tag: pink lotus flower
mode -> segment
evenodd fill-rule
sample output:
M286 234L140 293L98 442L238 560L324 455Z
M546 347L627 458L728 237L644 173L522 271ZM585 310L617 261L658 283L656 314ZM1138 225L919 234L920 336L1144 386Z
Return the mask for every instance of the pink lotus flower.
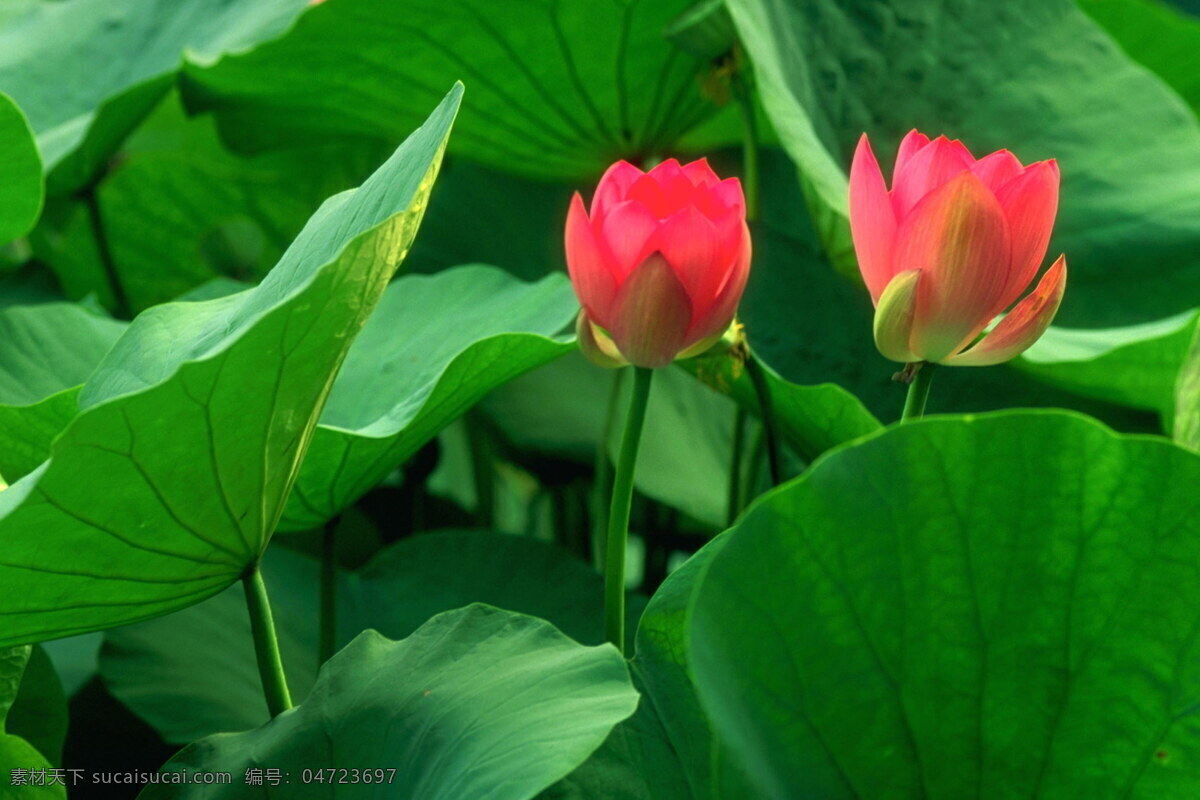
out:
M1002 363L1021 353L1041 336L1055 316L1063 294L1067 267L1061 255L1028 296L1016 303L1036 275L1046 252L1057 209L1059 171L1054 159L1024 166L1008 150L1001 150L976 160L961 142L940 137L932 141L914 129L900 144L890 192L865 134L859 141L850 174L850 224L861 272L875 305L875 341L881 353L891 360L907 363L925 361L954 365L981 366ZM1015 303L1011 311L976 344L976 339L997 316Z
M582 309L577 325L581 348L593 360L610 367L629 363L645 367L659 367L708 348L720 338L732 322L747 279L751 249L742 188L737 178L719 179L704 159L682 166L672 158L645 172L622 160L609 168L598 184L589 214L579 193L572 198L565 233L566 256L570 276Z

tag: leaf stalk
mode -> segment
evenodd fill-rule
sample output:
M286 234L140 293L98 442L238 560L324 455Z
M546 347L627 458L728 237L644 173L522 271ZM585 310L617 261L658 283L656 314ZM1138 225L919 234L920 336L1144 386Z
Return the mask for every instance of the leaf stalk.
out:
M243 576L243 582L258 666L268 709L272 718L293 707L284 671L267 591L257 562Z

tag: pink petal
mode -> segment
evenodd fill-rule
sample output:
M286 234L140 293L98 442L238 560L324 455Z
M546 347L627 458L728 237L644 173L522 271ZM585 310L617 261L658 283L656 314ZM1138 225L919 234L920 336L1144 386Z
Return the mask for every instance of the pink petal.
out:
M893 179L900 172L901 168L930 142L927 136L913 129L902 140L898 150L893 170Z
M630 187L643 173L639 168L623 160L615 163L607 169L599 182L591 204L591 214L593 218L601 217L612 207L626 199L626 195Z
M694 192L692 202L699 209L707 216L714 221L727 214L732 213L743 219L745 215L745 203L744 196L739 179L735 177L726 179L707 187L700 187Z
M671 214L671 206L661 184L650 175L646 174L637 179L631 186L626 195L628 200L636 202L643 206L657 219L661 219Z
M1012 245L1012 271L1010 280L992 316L1001 312L1019 297L1033 280L1045 256L1056 216L1060 177L1057 162L1050 160L1032 164L1018 177L1002 186L997 193L997 198L1009 222Z
M685 346L687 332L692 316L692 307L686 291L673 270L661 254L653 253L637 267L618 291L614 303L614 316L609 332L623 357L634 365L646 367L661 367L670 364Z
M972 170L988 188L995 192L1006 183L1020 175L1024 169L1019 160L1010 152L1006 150L1000 150L986 156L975 163Z
M733 320L745 288L750 268L752 246L749 230L743 220L741 227L743 232L738 249L724 283L718 290L717 296L705 310L696 310L695 317L687 333L686 346L690 347L706 339L723 334Z
M706 158L701 158L681 167L684 173L695 187L710 187L720 182L719 177L713 171Z
M741 246L746 229L744 215L739 213L735 210L726 209L717 217L709 217L717 233L719 245L719 260L725 263L731 262Z
M610 209L602 222L599 239L601 252L608 255L607 262L611 267L618 284L649 255L652 244L651 240L659 225L653 213L641 202L634 200L627 200Z
M1061 255L1043 276L1035 290L1022 300L981 340L967 351L944 360L946 364L958 366L986 366L1005 362L1020 354L1029 347L1043 334L1054 318L1063 297L1067 272L1065 258Z
M899 226L893 268L898 271L918 268L923 272L918 292L912 339L913 352L928 361L938 361L956 351L990 319L989 315L1009 282L1011 247L1007 220L997 199L972 172L966 170L929 194Z
M941 136L917 152L895 171L891 195L897 221L902 221L924 197L960 173L971 168L974 163L973 157L961 142Z
M565 232L565 246L568 271L578 299L589 315L603 325L608 316L611 304L617 289L617 283L611 270L605 263L579 193L575 193L570 204Z
M876 304L892 276L892 250L894 246L897 226L891 200L888 196L883 176L867 137L864 133L859 141L850 170L849 187L849 213L851 230L860 270L873 300Z
M735 177L723 179L712 191L725 207L738 210L744 214L745 199L742 185L739 178Z
M673 212L690 203L697 190L692 181L675 159L668 159L658 165L650 172L662 186L664 192L672 206Z
M675 159L668 159L658 165L631 186L628 198L642 201L657 218L663 219L690 204L696 189Z
M661 223L655 238L654 249L660 252L675 272L690 297L693 308L700 314L709 307L728 274L729 261L722 258L722 243L712 222L693 206L687 206Z

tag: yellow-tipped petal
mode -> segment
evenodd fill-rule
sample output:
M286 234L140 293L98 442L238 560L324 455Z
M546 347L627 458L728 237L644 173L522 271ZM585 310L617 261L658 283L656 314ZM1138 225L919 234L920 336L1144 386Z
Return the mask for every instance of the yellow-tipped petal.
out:
M588 360L599 366L607 368L618 368L626 366L630 363L622 357L615 344L603 330L599 329L590 321L585 310L581 309L576 322L576 328L577 340L581 351Z
M726 347L732 346L733 336L740 324L735 318L725 329L701 340L679 353L677 359L687 359L702 355L724 341Z
M1002 363L1015 357L1031 346L1045 331L1055 316L1063 297L1067 269L1064 255L1060 257L1043 276L1035 290L1018 303L988 334L971 348L960 354L945 359L943 363L954 366L987 366Z
M888 359L902 363L908 363L924 360L912 352L910 341L918 288L922 271L914 269L899 273L889 282L880 297L874 319L874 336L878 350Z

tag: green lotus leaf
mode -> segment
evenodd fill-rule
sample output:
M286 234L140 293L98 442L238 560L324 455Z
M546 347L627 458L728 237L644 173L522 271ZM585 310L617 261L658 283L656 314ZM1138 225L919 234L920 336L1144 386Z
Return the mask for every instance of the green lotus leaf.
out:
M544 621L479 604L435 616L402 642L391 641L373 631L364 632L325 665L307 701L255 731L211 737L189 746L163 768L164 773L199 770L244 773L249 768L275 768L288 775L288 784L262 786L257 792L264 797L294 797L298 788L312 798L346 794L403 797L418 800L452 800L485 796L502 800L528 799L575 767L603 742L613 726L633 713L638 701L624 661L612 646L583 647ZM149 785L141 798L231 798L244 796L243 786ZM343 768L353 763L376 779L375 765L386 765L377 786L346 786L311 783L312 771Z
M1157 437L1123 436L1081 415L1065 412L1019 411L964 417L933 417L895 427L827 454L798 479L761 498L728 534L692 598L689 655L700 697L720 741L741 760L762 798L954 798L1017 794L1045 798L1185 798L1200 791L1200 663L1197 659L1200 597L1200 456Z
M418 227L462 90L458 85L428 119L362 187L327 200L274 269L256 288L216 300L158 306L138 316L95 370L79 396L80 413L54 442L49 460L0 494L0 537L7 543L0 561L0 645L39 641L145 619L203 600L234 582L260 557L277 525L325 400L345 354L409 247Z

